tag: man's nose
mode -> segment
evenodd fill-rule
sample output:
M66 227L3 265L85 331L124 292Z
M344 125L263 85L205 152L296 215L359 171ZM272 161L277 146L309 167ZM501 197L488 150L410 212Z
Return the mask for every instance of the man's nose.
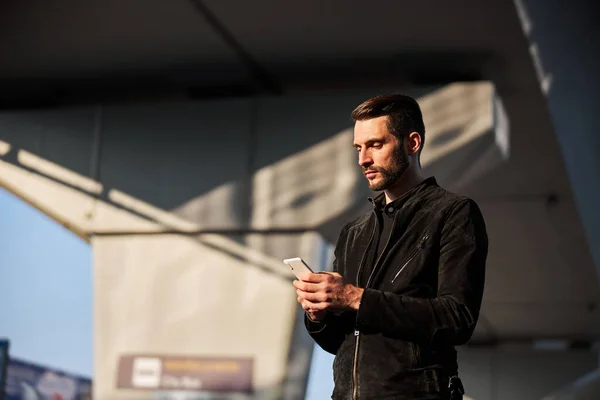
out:
M373 164L373 161L368 151L363 151L359 153L358 160L359 165L363 167L367 167Z

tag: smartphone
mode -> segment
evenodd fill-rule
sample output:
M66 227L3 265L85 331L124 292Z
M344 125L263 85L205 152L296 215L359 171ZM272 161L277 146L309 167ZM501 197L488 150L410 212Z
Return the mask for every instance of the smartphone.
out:
M302 280L308 274L313 273L312 269L306 264L302 258L297 257L283 260L283 262L289 266L292 272L298 279Z

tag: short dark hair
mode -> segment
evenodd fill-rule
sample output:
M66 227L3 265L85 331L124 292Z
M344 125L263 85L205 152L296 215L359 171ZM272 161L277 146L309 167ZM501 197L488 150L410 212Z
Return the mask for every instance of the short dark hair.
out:
M394 93L376 96L365 101L356 107L352 112L351 116L354 121L359 121L371 119L383 116L388 116L387 128L391 134L400 139L412 132L416 132L420 134L421 138L421 146L419 155L425 143L425 128L420 107L416 100L411 97L402 94Z

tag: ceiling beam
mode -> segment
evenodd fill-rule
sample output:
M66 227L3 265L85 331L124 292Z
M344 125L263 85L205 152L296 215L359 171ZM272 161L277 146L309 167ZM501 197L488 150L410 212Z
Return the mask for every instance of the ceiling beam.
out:
M481 53L441 52L412 52L378 57L346 59L306 60L299 62L276 60L264 61L281 86L274 90L268 90L251 80L235 65L226 64L218 65L193 64L174 66L168 68L133 72L114 70L110 72L91 74L71 74L67 76L39 78L25 77L18 79L0 79L0 109L25 108L137 101L179 99L205 99L284 94L300 92L317 92L321 90L343 90L365 88L439 85L460 81L475 81L489 79L488 66L493 60L490 55Z

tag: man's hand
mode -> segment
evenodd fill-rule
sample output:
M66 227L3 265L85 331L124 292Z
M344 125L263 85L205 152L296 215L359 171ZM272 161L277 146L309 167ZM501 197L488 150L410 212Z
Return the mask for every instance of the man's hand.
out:
M323 319L327 311L339 311L358 310L363 292L363 289L354 286L346 283L341 275L337 273L322 272L309 274L303 281L295 280L293 283L297 290L298 297L298 301L307 312L312 319L318 321Z
M323 310L319 311L313 311L305 309L306 313L307 314L309 319L316 322L320 322L323 321L327 313L328 312Z

